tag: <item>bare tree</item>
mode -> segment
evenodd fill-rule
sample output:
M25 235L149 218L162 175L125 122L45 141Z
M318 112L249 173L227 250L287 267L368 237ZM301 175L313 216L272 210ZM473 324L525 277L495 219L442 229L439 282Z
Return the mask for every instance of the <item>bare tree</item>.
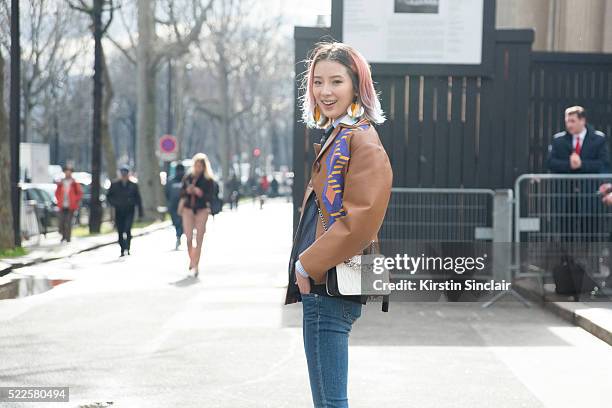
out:
M190 63L183 69L179 69L175 71L176 95L174 99L174 121L176 125L175 134L179 143L179 157L183 157L182 154L184 150L184 142L185 120L188 113L186 107L185 101L186 87L185 77L186 71L190 71L192 67Z
M91 30L93 34L94 44L94 64L93 87L93 126L91 174L92 172L91 196L89 206L90 211L89 224L90 233L99 233L102 217L101 204L99 198L100 192L102 129L103 107L102 105L103 99L104 58L102 46L102 37L112 22L114 12L115 8L113 0L94 0L90 5L84 0L74 0L69 2L71 8L87 14L92 20ZM103 22L103 15L106 10L108 14L107 22Z
M200 0L137 0L137 11L138 40L127 30L131 48L127 49L112 38L110 39L128 59L137 65L137 95L138 103L137 126L137 171L145 212L149 218L157 212L157 207L163 200L159 174L160 170L156 152L158 133L156 126L156 86L157 72L162 61L168 59L176 59L188 52L190 45L198 40L208 13L214 1L210 0L205 4ZM133 55L132 50L136 50L136 56ZM163 36L157 32L162 31Z
M244 76L241 80L241 86L244 87L255 79L258 84L256 91L256 100L253 110L247 119L262 131L257 135L261 138L256 141L266 159L271 155L273 159L272 164L275 169L282 163L288 163L289 146L293 117L292 113L293 95L293 58L290 45L292 39L284 37L274 36L265 44L267 52L259 54L259 64L253 72ZM245 132L239 132L242 136Z
M100 136L107 174L111 179L117 175L117 160L112 138L109 129L109 123L110 109L114 92L106 60L106 54L100 41L100 50L99 61L101 73L103 89L101 107L101 126ZM93 32L95 25L96 11L93 4L89 4L82 0L68 0L69 5L73 9L86 13L92 21L90 28ZM105 0L102 4L100 12L108 12L107 22L103 26L101 35L105 34L113 19L114 12L119 7L115 5L113 0Z
M57 76L69 71L82 51L79 43L76 38L79 27L74 25L73 15L63 2L52 0L26 0L24 4L25 13L23 13L22 38L23 45L21 78L23 103L22 118L22 141L33 141L35 136L33 132L36 126L45 126L36 122L37 117L34 113L38 106L42 105L44 93L54 85ZM0 46L6 50L9 45L8 38L4 35L0 35ZM8 12L5 4L0 11L3 15Z
M259 20L252 16L251 12L254 8L252 2L229 0L215 6L207 23L210 38L209 42L200 44L199 48L201 60L211 71L217 85L204 98L194 95L194 103L200 111L219 122L220 126L220 133L219 137L223 178L228 179L233 158L240 153L245 145L254 147L255 141L251 139L244 142L232 128L242 123L242 116L251 114L261 106L263 78L266 68L274 58L274 53L279 50L274 47L273 37L277 36L280 23L278 19ZM261 129L252 126L250 132L245 132L247 137L253 138L253 133Z
M7 119L4 107L4 61L2 53L0 51L0 148L0 169L4 169L0 173L0 225L5 226L13 224L12 204L11 200L12 194L11 188L10 171L5 170L11 168L10 141ZM14 239L13 228L2 227L0 230L0 248L13 248L15 244Z
M91 162L91 136L93 132L93 122L83 118L91 118L93 113L92 98L93 85L89 68L85 72L71 75L58 91L57 96L56 114L60 119L57 124L58 139L57 143L60 147L58 154L59 163L70 161L77 168L89 169Z
M109 47L105 45L105 61L106 65L105 74L109 74L110 80L105 82L103 113L108 106L108 119L109 131L116 156L116 164L135 165L135 160L137 102L135 77L136 73L136 66L128 59L117 53L110 52ZM116 27L121 20L121 12L117 12L113 26ZM112 178L117 175L107 168L109 177ZM112 83L112 89L108 88ZM112 99L108 97L112 93Z
M114 93L109 71L104 50L102 50L102 58L101 62L102 66L103 81L104 87L101 118L101 140L105 161L107 174L110 179L113 179L117 174L117 163L116 152L109 128L110 109Z

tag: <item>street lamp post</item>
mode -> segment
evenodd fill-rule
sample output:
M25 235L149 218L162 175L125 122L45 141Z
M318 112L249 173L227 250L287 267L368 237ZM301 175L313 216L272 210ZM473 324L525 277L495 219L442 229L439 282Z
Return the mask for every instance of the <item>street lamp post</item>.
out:
M169 57L168 62L168 67L167 74L168 74L167 81L167 134L173 134L174 128L173 119L173 68L172 61Z
M173 135L174 128L173 121L173 94L172 90L173 86L173 67L171 58L168 58L167 79L167 129L166 134ZM170 162L165 160L163 164L164 171L169 175L170 166Z
M12 195L13 225L15 246L21 246L20 219L20 188L19 184L20 172L20 97L20 37L19 14L19 0L11 0L11 36L10 59L10 116L9 121L11 145L11 183Z
M99 198L100 194L101 152L101 117L103 76L102 71L104 68L102 64L102 44L103 26L102 24L103 0L94 0L92 12L93 22L94 46L94 67L93 90L93 120L92 153L91 170L92 176L90 206L90 212L89 229L91 233L99 233L101 226L101 206Z

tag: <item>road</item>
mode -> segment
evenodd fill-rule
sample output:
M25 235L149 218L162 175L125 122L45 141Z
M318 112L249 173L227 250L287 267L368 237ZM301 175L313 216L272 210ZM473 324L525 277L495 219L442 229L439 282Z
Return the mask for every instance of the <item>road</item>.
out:
M0 384L14 386L70 386L70 402L65 404L27 403L0 406L139 407L308 408L311 404L301 332L301 304L282 306L291 239L291 206L284 201L272 201L262 211L247 203L237 212L224 212L208 224L199 280L188 276L186 249L174 251L173 231L168 229L135 239L131 257L118 259L118 247L106 247L63 260L22 269L19 273L41 282L46 279L70 280L42 294L0 301ZM527 308L515 302L501 302L486 310L478 304L392 303L390 313L382 314L378 304L367 306L351 333L349 394L352 408L394 407L487 407L611 407L612 348L592 335L537 307Z

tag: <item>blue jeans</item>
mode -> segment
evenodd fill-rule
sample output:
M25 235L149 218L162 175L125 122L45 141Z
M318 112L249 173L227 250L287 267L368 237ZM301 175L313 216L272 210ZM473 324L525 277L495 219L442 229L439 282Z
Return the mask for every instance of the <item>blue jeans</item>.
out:
M348 359L348 340L352 325L361 314L362 304L338 298L309 293L310 294L302 294L303 312L303 337L312 395L315 408L348 408L347 389Z

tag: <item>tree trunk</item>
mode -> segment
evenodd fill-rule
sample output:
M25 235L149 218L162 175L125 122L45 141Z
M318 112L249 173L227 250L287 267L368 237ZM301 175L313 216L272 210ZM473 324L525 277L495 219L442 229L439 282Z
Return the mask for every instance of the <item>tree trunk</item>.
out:
M7 249L14 248L15 245L13 228L7 227L13 225L12 206L11 198L12 196L10 175L10 171L0 171L0 225L4 226L0 230L0 249ZM4 107L4 103L0 103L0 169L11 169L10 140L7 119ZM0 53L0 76L4 76L4 59ZM4 81L0 81L0 101L4 101Z
M24 97L23 106L23 122L21 138L21 142L33 142L29 139L31 136L31 111L32 107L30 103L30 98L28 90L28 85L24 86L24 90L23 99Z
M156 72L153 62L153 39L155 26L154 15L154 2L150 0L138 0L138 26L139 38L137 50L137 67L138 71L137 86L138 111L137 124L137 172L145 215L149 219L155 218L162 191L159 176L160 169L156 151L157 138L156 133L156 111L155 102Z
M113 89L106 61L104 50L102 50L102 63L104 87L102 107L101 136L107 174L110 180L117 178L117 166L116 153L109 130L109 119L110 107L113 97Z
M230 117L231 107L231 100L229 96L229 74L227 71L226 66L223 62L219 64L220 72L221 92L222 100L221 137L221 152L222 164L221 162L223 180L229 180L229 172L231 161L231 143L230 122L232 118ZM224 189L225 200L229 199L229 189Z

